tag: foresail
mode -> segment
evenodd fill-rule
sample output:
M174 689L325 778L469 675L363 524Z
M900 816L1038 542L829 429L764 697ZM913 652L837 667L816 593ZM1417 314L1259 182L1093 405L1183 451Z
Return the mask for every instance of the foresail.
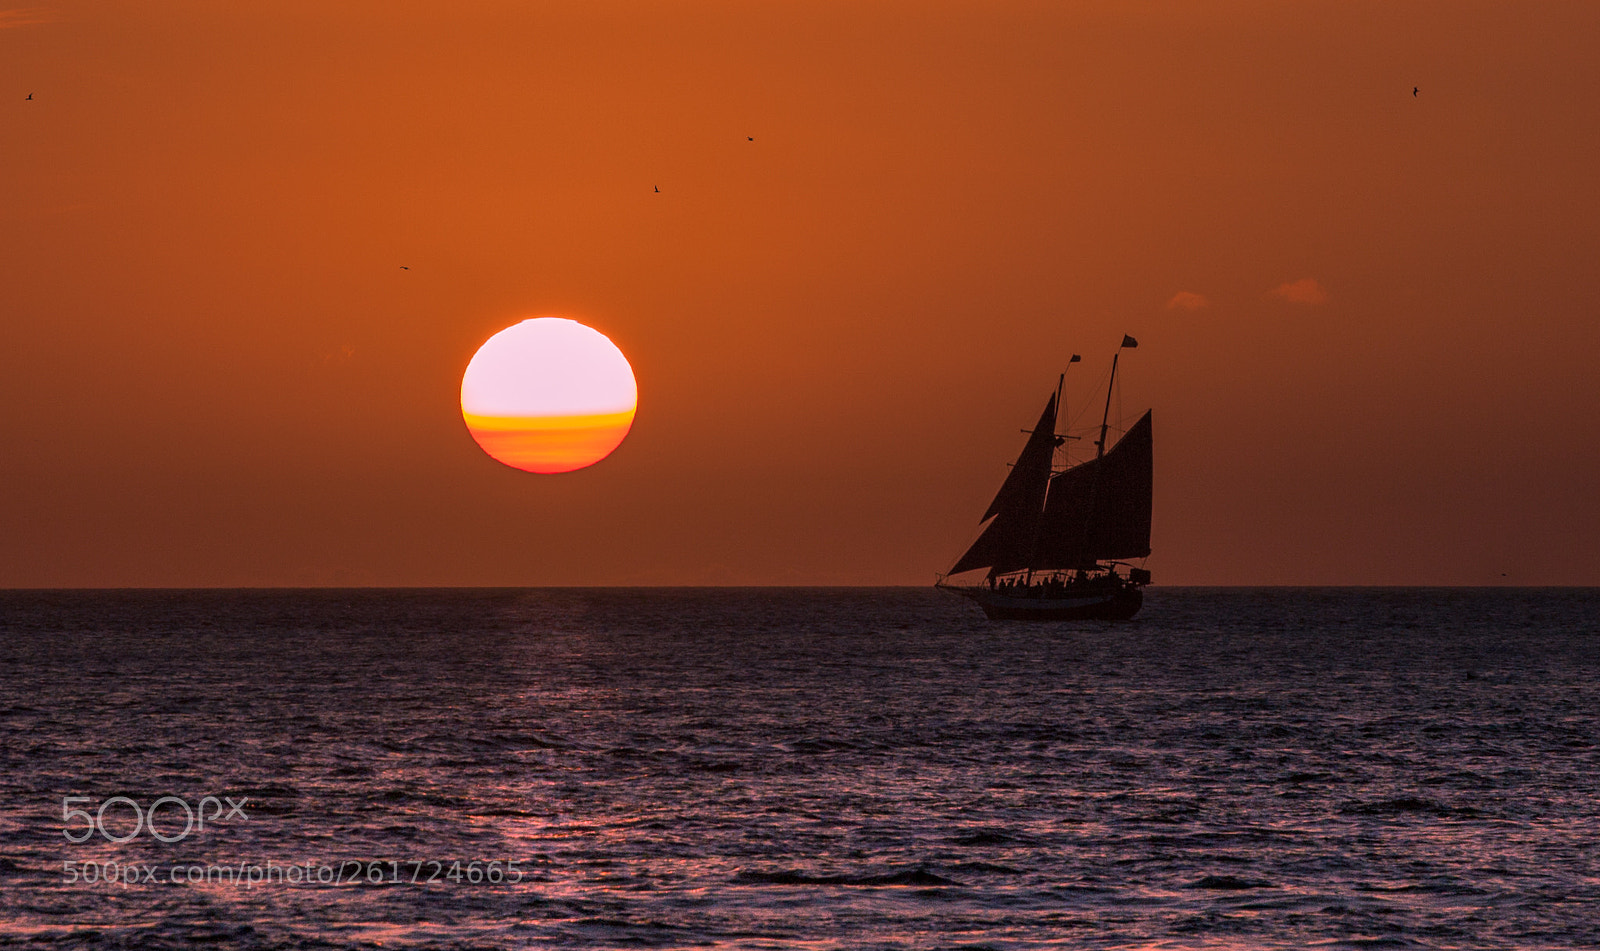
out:
M1024 569L1036 533L1037 517L1030 520L1006 518L1003 514L989 523L979 537L949 572L955 574L982 568L990 568L994 573Z
M1054 451L1059 439L1055 436L1056 396L1052 394L1028 441L994 499L980 521L993 518L980 536L950 571L956 573L987 567L995 571L1009 571L1026 567L1037 537L1051 471Z
M1056 397L1052 394L1028 441L990 505L981 518L980 522L1005 511L1015 512L1022 511L1036 512L1042 509L1057 440L1054 434L1057 410Z

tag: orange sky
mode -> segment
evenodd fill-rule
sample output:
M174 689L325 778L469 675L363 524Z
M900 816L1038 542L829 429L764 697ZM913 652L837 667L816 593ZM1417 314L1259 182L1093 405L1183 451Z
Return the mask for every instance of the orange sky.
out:
M959 555L1071 352L1085 354L1067 390L1075 414L1125 331L1141 342L1122 364L1125 414L1155 408L1156 494L1151 568L1158 584L1600 584L1600 3L805 2L232 3L84 1L0 10L0 586L723 584L925 584ZM641 392L633 432L611 458L576 474L536 477L498 465L477 449L459 417L460 372L484 338L540 313L574 316L610 336L631 359Z

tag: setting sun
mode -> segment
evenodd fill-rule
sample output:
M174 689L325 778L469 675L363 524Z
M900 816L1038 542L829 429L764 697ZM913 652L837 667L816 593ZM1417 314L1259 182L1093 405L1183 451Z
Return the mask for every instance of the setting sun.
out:
M585 325L567 318L544 317L525 320L492 336L476 352L462 377L461 409L470 434L488 455L507 466L535 473L560 473L587 467L609 455L628 434L637 408L637 387L630 363L608 337Z

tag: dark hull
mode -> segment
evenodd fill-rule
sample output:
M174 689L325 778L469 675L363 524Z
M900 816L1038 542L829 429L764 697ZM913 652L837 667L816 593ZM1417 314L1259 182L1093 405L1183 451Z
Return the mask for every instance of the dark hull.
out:
M1065 592L1053 597L1029 597L983 588L958 588L952 589L977 602L989 619L1054 621L1075 620L1126 620L1132 618L1142 607L1142 591L1139 587L1128 586L1110 592L1080 593Z

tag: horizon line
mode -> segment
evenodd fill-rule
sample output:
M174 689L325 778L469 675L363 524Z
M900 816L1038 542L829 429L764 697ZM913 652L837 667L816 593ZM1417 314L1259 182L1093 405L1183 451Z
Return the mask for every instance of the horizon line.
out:
M43 592L187 592L392 591L479 591L720 590L935 590L935 585L899 584L536 584L532 585L224 585L168 586L157 585L0 587L0 594ZM1146 590L1456 590L1600 590L1600 584L1327 584L1305 583L1263 584L1182 584L1148 585Z

